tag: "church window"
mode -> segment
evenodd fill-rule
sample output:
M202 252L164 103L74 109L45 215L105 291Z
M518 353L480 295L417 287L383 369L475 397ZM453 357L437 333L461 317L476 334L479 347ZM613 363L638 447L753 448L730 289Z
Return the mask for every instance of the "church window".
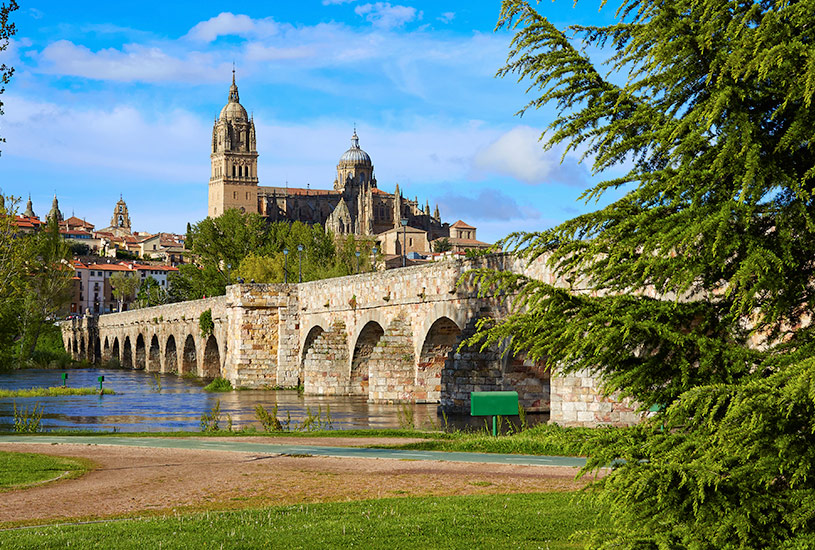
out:
M249 200L249 194L247 191L246 196L246 200Z
M413 246L413 238L410 238L409 241L409 246Z
M232 175L234 178L237 174L236 166L233 165Z
M237 191L233 191L233 199L236 200L237 200Z

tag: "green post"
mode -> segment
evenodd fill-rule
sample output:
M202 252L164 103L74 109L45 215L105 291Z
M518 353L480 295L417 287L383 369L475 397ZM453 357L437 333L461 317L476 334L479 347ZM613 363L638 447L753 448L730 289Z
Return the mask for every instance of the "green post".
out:
M494 437L497 437L497 416L493 414L492 419L492 433Z
M66 387L67 377L68 379L68 374L66 373L62 373L61 377L62 379L62 387Z
M100 392L101 392L103 388L104 376L99 376L98 379Z

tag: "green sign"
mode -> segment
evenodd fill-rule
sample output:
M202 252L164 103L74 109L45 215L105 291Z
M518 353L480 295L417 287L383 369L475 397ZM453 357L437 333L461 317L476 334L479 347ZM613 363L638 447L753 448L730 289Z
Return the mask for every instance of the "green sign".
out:
M518 415L519 411L519 402L518 393L514 391L494 391L490 392L471 392L471 416L490 416L499 415L503 416Z

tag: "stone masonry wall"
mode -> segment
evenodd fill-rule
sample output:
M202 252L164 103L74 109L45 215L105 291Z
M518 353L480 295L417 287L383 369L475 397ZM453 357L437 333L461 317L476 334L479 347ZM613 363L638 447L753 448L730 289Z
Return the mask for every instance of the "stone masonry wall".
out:
M550 422L566 426L590 426L603 425L624 426L636 424L642 419L642 413L637 412L637 404L630 400L617 400L612 397L604 397L600 389L598 379L587 372L582 371L574 374L553 376L551 382L551 411Z
M416 361L413 351L411 326L405 319L397 318L392 321L375 347L368 362L370 386L369 391L369 402L378 403L388 403L409 402L415 399L414 392L415 370Z

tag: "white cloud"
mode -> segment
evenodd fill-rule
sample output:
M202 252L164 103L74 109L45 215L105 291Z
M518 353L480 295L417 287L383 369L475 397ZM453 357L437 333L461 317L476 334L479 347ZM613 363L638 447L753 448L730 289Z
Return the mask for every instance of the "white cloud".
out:
M543 144L539 141L540 131L527 126L518 126L501 136L487 147L478 152L474 162L475 168L488 172L506 175L529 184L540 184L555 183L578 186L585 186L589 173L584 166L578 163L574 155L567 155L561 163L562 149L555 148L548 151L543 150Z
M355 12L357 15L364 16L373 26L385 29L389 29L401 27L410 22L416 20L421 20L423 16L423 12L419 11L412 7L399 5L392 5L387 2L377 2L373 4L368 3L356 7Z
M499 190L493 189L482 189L477 196L473 194L464 195L449 192L436 198L442 212L466 220L490 220L505 221L514 220L541 219L541 214L537 209L523 205L519 205L515 199Z
M125 45L121 50L110 48L95 52L84 46L78 45L66 40L59 40L48 45L37 57L40 62L39 71L51 74L78 76L92 79L131 82L137 81L154 82L171 80L197 82L216 81L216 75L227 74L226 63L218 64L212 54L191 51L184 58L171 56L159 47L134 44Z
M229 12L223 12L217 16L197 24L185 35L192 40L210 43L214 41L219 37L232 35L244 37L265 37L272 36L278 33L281 26L271 18L257 19L241 14L236 15Z
M437 19L442 22L446 24L451 22L454 20L455 16L455 12L443 12Z

